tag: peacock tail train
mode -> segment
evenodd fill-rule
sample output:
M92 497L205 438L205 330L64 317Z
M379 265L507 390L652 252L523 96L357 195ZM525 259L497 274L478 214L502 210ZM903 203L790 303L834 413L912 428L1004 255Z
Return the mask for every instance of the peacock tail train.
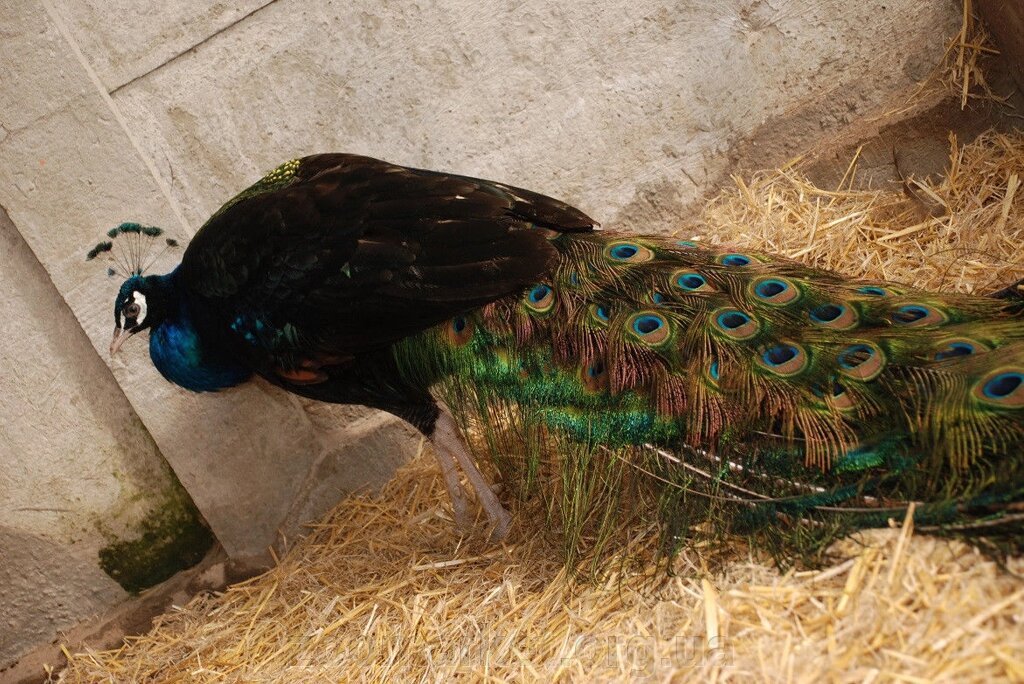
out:
M997 548L1019 549L1024 538L1024 328L1017 302L959 295L939 295L893 284L855 281L767 254L732 252L672 238L550 231L549 240L561 256L550 277L515 297L504 298L395 344L394 355L406 380L433 389L521 496L541 496L552 518L563 530L570 560L588 544L604 545L620 516L658 514L666 553L693 542L742 535L769 549L781 564L818 555L832 540L855 529L901 520L913 502L915 524L937 533L987 540Z

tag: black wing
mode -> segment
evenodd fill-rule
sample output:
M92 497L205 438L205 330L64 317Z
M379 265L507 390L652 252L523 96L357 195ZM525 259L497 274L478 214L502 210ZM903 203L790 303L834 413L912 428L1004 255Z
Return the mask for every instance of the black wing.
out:
M536 193L489 181L401 167L366 157L342 154L326 154L303 158L292 182L283 187L246 196L215 215L194 237L183 256L181 277L206 334L222 336L225 343L268 356L267 363L281 369L301 368L313 359L350 358L429 328L460 313L522 290L526 285L543 279L558 257L543 228L567 233L591 230L595 222L571 206Z

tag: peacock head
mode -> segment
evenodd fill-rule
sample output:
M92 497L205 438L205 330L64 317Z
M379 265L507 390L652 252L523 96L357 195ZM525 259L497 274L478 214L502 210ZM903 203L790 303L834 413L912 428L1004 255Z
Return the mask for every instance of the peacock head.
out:
M177 240L166 238L160 241L155 240L164 234L162 229L130 222L125 222L107 232L108 239L99 243L87 253L86 259L91 260L103 254L112 262L107 272L111 276L119 274L126 278L120 288L114 305L115 331L110 347L110 354L116 353L128 338L141 331L158 325L168 316L172 295L168 276L143 276L144 272L157 261L168 248L178 248ZM158 241L164 248L154 254L152 247ZM115 249L115 239L120 249Z
M133 275L123 282L116 298L114 308L115 328L110 347L110 354L116 353L128 338L144 330L157 326L167 318L169 307L169 298L164 276L149 276Z

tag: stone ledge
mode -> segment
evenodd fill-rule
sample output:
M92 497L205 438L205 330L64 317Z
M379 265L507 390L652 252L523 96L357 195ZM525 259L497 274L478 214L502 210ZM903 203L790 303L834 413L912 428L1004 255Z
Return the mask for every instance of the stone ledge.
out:
M144 633L150 629L153 619L175 605L183 605L200 592L215 591L259 573L264 569L240 564L228 559L222 548L218 545L197 565L123 603L99 617L81 622L73 628L61 632L56 639L25 654L13 663L0 670L0 681L4 684L34 684L47 681L47 668L57 671L66 664L63 648L73 652L89 649L103 650L118 647L126 636Z

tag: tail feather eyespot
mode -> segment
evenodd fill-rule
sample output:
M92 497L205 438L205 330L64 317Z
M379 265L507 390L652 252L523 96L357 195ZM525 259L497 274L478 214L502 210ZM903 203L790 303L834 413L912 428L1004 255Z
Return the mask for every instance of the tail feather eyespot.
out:
M892 322L897 325L908 327L920 327L944 324L948 319L944 313L935 307L919 303L909 303L897 307L891 314Z
M838 360L839 370L844 376L863 381L872 380L880 374L885 364L885 356L881 349L875 344L868 342L857 342L846 347L839 353Z
M587 390L596 392L604 390L608 388L609 384L608 374L606 365L603 359L599 358L595 358L583 365L581 372L581 379L584 386Z
M607 325L610 319L610 310L605 305L597 304L591 304L589 308L590 315L592 320L602 326Z
M856 326L858 322L858 317L855 309L851 306L845 304L829 302L812 308L808 313L810 320L815 324L822 327L840 330L847 330Z
M548 285L542 283L533 286L527 293L524 302L527 308L534 313L547 313L553 308L555 301L555 291Z
M671 332L669 321L662 315L650 311L634 314L628 321L629 329L636 338L645 344L652 346L657 346L663 344L669 339Z
M690 271L682 270L674 272L671 281L674 287L687 293L698 292L710 292L715 290L702 274Z
M754 263L754 259L748 255L737 253L730 253L719 256L717 260L719 264L731 267L744 267Z
M804 370L808 364L808 357L806 352L801 346L791 342L782 342L768 347L761 352L757 360L761 366L775 374L787 377L793 376Z
M607 259L614 263L640 263L652 260L654 258L654 254L652 250L637 243L624 241L612 242L605 248L604 253Z
M855 404L846 387L837 381L832 380L831 389L827 392L819 385L812 385L810 389L813 394L825 404L840 410L852 408Z
M457 316L450 321L446 328L446 333L450 342L458 347L467 344L472 338L475 331L475 325L472 319L462 316Z
M988 351L986 346L970 338L958 337L940 341L936 347L937 350L933 357L935 361L941 361L968 356Z
M1010 368L999 368L985 375L974 385L973 394L977 399L987 404L1004 408L1024 408L1024 369Z
M718 331L730 338L739 340L749 339L758 333L759 327L758 321L744 312L734 309L724 309L712 314L712 321Z
M855 406L855 402L845 387L838 382L834 382L830 401L833 407L841 410L851 408Z
M776 306L783 306L797 301L801 297L801 292L793 282L785 278L779 277L765 277L754 280L751 284L751 292L757 300Z

